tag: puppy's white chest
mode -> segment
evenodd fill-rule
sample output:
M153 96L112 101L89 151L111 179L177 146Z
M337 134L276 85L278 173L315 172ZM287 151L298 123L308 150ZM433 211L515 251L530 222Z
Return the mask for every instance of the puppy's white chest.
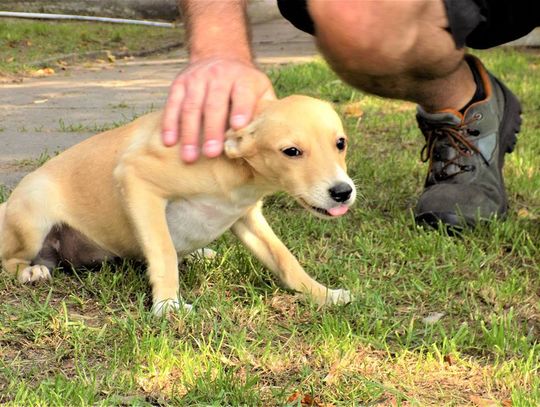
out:
M169 202L166 211L166 216L169 230L177 252L182 255L187 254L210 243L221 235L226 231L256 203L258 199L244 199L240 201L233 201L222 198L204 196L186 200L183 199Z

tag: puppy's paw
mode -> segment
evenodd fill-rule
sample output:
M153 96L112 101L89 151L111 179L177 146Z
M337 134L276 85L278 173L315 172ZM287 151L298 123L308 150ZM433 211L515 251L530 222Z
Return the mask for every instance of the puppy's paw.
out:
M35 283L44 280L51 280L51 275L49 270L46 266L40 265L29 266L22 269L18 274L18 281L23 284L28 283Z
M351 302L354 298L349 290L341 289L329 289L326 296L325 300L324 305L332 305L347 304Z
M174 312L182 308L187 312L191 311L193 307L192 305L184 302L177 299L168 299L160 301L154 302L152 309L153 314L157 317L160 317L166 315L171 312Z

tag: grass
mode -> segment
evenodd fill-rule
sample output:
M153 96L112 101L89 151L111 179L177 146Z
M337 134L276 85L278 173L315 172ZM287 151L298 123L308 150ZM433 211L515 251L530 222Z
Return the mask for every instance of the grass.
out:
M159 48L182 40L184 31L180 28L168 28L100 23L72 22L60 22L11 19L1 19L0 24L0 74L27 74L36 68L41 66L40 62L45 60L50 61L49 65L56 65L53 59L58 58L64 66L71 63L72 58L66 61L66 55L75 54L80 54L79 62L84 59L84 53L107 50L113 52L131 53Z
M227 233L212 246L221 254L212 261L193 262L181 268L181 289L185 298L194 303L195 313L173 315L169 320L156 320L149 313L149 290L142 267L129 262L117 267L106 265L98 272L55 272L52 284L23 288L9 278L0 279L0 402L9 405L206 405L221 406L229 405L420 406L540 406L540 301L539 254L540 178L537 169L540 146L540 57L507 49L479 53L486 64L516 92L524 103L524 124L516 151L507 158L505 171L511 207L508 219L468 232L458 239L416 227L410 214L427 168L418 160L422 142L414 122L414 105L366 96L341 84L322 62L290 67L269 72L279 94L304 93L332 101L343 115L351 141L349 169L362 195L352 213L337 221L323 221L310 216L283 194L269 198L264 209L272 227L310 273L326 285L351 288L357 299L348 306L321 310L278 288L270 274ZM7 191L0 191L0 197L7 198Z
M58 131L66 133L81 133L85 132L95 134L110 130L119 127L128 123L143 115L147 114L156 110L156 106L152 103L146 107L142 112L136 112L132 108L130 112L123 112L121 119L112 122L108 122L99 124L67 123L62 119L58 119ZM124 110L129 107L125 103L121 103L110 107L113 109L120 109Z

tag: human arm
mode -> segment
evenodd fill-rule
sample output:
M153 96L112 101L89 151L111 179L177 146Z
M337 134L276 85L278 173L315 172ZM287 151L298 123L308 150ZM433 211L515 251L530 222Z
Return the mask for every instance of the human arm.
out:
M195 161L199 155L199 138L201 134L203 153L211 158L222 153L225 130L229 126L236 129L246 126L251 120L257 103L260 99L275 97L271 83L267 76L255 67L252 60L247 22L245 14L246 0L179 0L186 24L189 53L189 64L177 77L171 86L163 117L162 138L164 144L170 146L180 143L181 157L186 162Z

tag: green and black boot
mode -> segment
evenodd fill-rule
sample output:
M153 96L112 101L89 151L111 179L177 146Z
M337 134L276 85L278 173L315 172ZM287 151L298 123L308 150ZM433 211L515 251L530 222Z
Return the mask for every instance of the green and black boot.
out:
M505 154L513 151L521 123L521 107L517 97L497 79L489 73L478 59L469 55L466 60L483 87L485 98L468 106L463 113L451 109L429 114L418 106L417 121L426 141L422 154L423 160L430 163L424 189L415 209L415 218L417 223L437 227L441 224L454 230L476 225L478 221L494 218L504 218L508 207L502 172Z

